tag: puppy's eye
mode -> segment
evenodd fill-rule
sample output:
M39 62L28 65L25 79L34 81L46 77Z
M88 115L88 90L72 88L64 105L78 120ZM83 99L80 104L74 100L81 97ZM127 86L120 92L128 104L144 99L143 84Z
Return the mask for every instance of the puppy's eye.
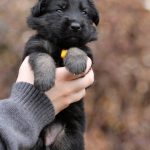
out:
M88 15L88 14L87 10L83 10L82 13L84 15Z
M64 11L60 8L61 9L57 9L56 12L60 14L64 13L62 12Z

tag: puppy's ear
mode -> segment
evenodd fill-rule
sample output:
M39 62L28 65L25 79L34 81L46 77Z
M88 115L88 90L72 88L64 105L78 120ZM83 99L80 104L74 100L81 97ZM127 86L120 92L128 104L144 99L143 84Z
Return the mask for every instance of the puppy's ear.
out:
M34 17L38 17L42 15L46 12L46 7L48 4L48 0L39 0L37 4L32 8L32 16Z
M93 22L94 24L95 22L96 27L99 23L100 17L98 11L95 6L93 1L92 0L88 0L91 10L90 12L91 14L91 18Z

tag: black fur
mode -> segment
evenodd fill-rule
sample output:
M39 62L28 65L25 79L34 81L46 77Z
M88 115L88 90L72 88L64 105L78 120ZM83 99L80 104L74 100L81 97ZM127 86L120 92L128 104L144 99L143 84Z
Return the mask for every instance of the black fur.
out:
M97 11L94 5L92 0L39 0L36 5L32 8L32 12L28 19L28 25L33 29L37 31L36 35L32 36L26 44L23 60L26 56L30 55L29 61L34 72L35 76L35 85L39 90L45 91L49 89L54 85L55 77L55 68L61 66L65 66L68 70L74 74L79 74L85 71L86 67L87 55L92 59L92 53L90 49L85 45L89 42L96 40L97 36L96 31L96 26L99 22L99 16ZM51 124L44 128L40 135L37 143L32 150L84 150L84 144L83 135L85 128L85 118L84 113L83 102L82 100L71 105L66 109L57 115L55 119ZM63 49L68 49L68 53L66 57L62 60L61 56L60 58L62 48Z

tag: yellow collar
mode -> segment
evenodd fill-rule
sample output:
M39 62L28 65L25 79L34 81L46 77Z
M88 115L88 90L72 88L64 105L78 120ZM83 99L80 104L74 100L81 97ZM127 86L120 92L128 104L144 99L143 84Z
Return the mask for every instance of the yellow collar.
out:
M66 49L62 49L61 53L61 57L63 60L66 56L68 52L68 50Z

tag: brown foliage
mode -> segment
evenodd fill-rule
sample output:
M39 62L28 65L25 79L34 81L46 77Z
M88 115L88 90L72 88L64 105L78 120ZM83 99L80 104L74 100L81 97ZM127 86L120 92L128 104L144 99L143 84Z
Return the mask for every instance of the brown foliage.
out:
M150 72L150 12L144 9L143 1L137 0L95 0L98 8L101 13L101 22L99 26L99 39L96 43L92 43L95 59L94 69L95 71L95 83L89 91L86 98L87 126L87 131L85 137L87 150L146 150L150 149ZM11 85L15 80L17 69L17 65L21 56L25 41L26 41L31 34L31 32L26 25L25 20L30 8L34 1L19 1L15 0L11 1L5 0L1 0L0 3L0 79L0 97L3 97L7 95Z

